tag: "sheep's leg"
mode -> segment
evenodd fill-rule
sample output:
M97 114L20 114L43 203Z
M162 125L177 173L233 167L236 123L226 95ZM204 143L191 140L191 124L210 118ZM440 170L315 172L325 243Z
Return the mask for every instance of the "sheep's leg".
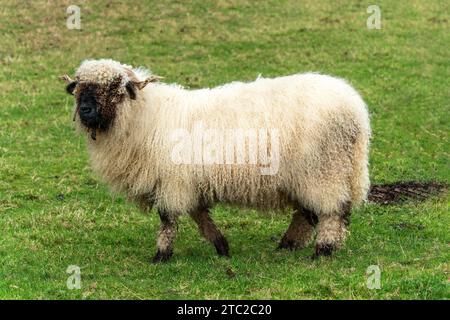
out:
M165 262L169 260L173 254L173 241L175 237L176 229L176 218L164 212L159 212L161 224L157 239L157 252L152 261L154 263Z
M210 215L209 211L207 209L203 209L192 213L190 215L197 224L200 232L204 237L214 245L218 255L223 256L229 257L229 248L228 243L226 239L216 226Z
M314 227L317 223L317 216L311 211L305 208L297 208L293 215L291 223L288 228L278 246L279 249L288 249L293 250L305 248L309 244L312 239L314 231Z
M334 250L338 249L344 241L347 233L347 228L349 224L351 205L350 203L345 203L340 211L334 214L326 215L320 215L318 218L318 224L316 229L317 233L315 248L315 252L312 258L317 258L320 256L331 256Z

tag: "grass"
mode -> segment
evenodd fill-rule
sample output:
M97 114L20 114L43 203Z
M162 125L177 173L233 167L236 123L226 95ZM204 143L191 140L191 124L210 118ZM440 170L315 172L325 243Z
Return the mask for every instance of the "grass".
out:
M169 1L144 1L129 5L114 1L80 1L82 30L66 29L66 11L69 1L34 1L20 6L16 1L4 0L0 17L0 299L274 299L449 299L450 223L449 196L396 206L369 205L354 211L350 237L344 248L333 259L309 260L313 248L297 252L274 251L276 244L289 222L289 215L271 216L220 205L214 210L215 219L230 241L232 259L218 259L212 247L201 239L193 223L187 218L181 219L174 258L169 264L153 265L148 263L154 252L158 220L156 214L144 215L120 196L112 196L89 170L84 140L75 133L72 122L72 98L64 94L64 85L56 79L63 73L71 74L83 59L110 57L125 63L147 66L170 82L176 82L192 88L222 84L234 80L251 80L262 74L267 77L307 71L318 71L346 78L360 91L369 105L374 133L371 152L371 180L376 183L404 180L435 180L449 182L450 62L449 3L444 1L376 1L381 8L382 30L368 30L366 26L368 1L214 1L193 1L187 4ZM366 268L377 264L381 270L381 290L369 290L366 286ZM67 290L68 265L81 266L81 290Z

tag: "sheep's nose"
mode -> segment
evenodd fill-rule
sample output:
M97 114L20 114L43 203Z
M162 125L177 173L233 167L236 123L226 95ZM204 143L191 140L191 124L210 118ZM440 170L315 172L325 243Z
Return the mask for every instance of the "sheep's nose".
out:
M94 111L94 107L93 107L89 105L84 105L80 106L80 114L83 115L87 116L92 114Z
M80 109L80 113L85 114L83 115L87 115L91 113L93 113L91 112L95 109L90 106L81 106Z

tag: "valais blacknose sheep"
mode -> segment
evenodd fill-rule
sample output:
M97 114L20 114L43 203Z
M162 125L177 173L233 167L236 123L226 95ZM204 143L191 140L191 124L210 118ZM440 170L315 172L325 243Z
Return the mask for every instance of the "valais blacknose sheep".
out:
M62 77L67 83L67 92L75 96L76 103L75 118L81 131L86 133L88 148L93 169L114 191L122 193L145 209L156 208L161 220L154 262L167 261L172 255L177 219L181 214L189 214L198 225L201 234L214 245L219 255L229 256L228 243L211 218L210 210L215 203L220 202L267 210L279 209L291 206L294 210L292 221L279 244L280 248L297 249L306 247L316 233L315 256L328 255L342 244L348 229L351 207L365 202L369 186L368 163L370 128L367 108L359 94L343 80L319 74L307 73L268 79L260 77L255 81L247 83L235 82L211 89L188 90L176 85L170 85L159 82L160 78L143 69L136 69L112 60L87 60L80 65L73 80L67 75Z

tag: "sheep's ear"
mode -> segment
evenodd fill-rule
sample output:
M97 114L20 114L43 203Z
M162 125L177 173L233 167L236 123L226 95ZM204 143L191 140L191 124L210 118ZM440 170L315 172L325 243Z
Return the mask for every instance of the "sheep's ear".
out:
M134 84L132 84L134 83L130 81L128 82L127 82L126 86L125 86L128 93L131 99L134 100L136 99L136 89Z
M73 80L67 75L64 75L59 78L67 83L66 90L66 92L72 95L73 95L73 92L77 84L77 82Z
M73 95L73 92L77 84L76 82L73 82L69 83L66 87L66 92L72 95Z

